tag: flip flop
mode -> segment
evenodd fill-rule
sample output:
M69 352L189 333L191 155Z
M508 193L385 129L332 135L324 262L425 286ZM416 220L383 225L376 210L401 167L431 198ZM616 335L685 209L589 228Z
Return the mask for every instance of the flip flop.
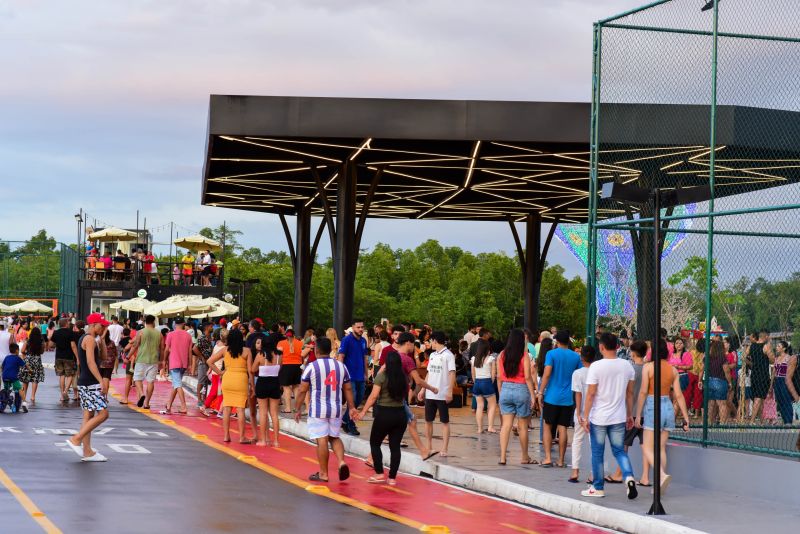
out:
M142 407L143 407L145 400L146 397L145 396L141 396L137 402L137 406L141 408Z
M573 483L578 483L579 481L578 477L570 477L568 480L568 482Z
M347 480L350 476L350 472L349 468L346 464L342 464L339 468L338 472L339 480L343 481Z
M423 461L426 461L435 456L440 453L438 452L440 451L436 451L432 452L424 458L423 457Z
M150 410L151 409L149 405L147 406L142 406L142 408L146 410Z
M368 461L365 460L364 464L368 467L372 469L374 469L374 466L372 462Z
M159 414L164 415L172 415L172 412L169 410L161 410L160 409Z
M321 478L319 472L316 472L308 477L309 481L322 482L326 483L329 481Z
M250 445L254 443L254 440L250 439L245 439L247 440L241 440L240 439L239 444L246 445Z
M401 441L401 445L400 443L401 448L408 448L408 443L404 442L406 441Z
M621 484L624 482L621 480L614 480L611 476L607 476L603 478L606 483L615 484Z
M506 461L498 461L498 465L504 466L506 465Z
M642 487L652 487L652 484L645 484L639 481L637 484Z
M532 465L539 464L539 462L534 459L530 458L526 461L521 462L522 465Z
M540 467L545 468L551 468L553 467L553 463L552 462L549 462L545 463L539 463Z

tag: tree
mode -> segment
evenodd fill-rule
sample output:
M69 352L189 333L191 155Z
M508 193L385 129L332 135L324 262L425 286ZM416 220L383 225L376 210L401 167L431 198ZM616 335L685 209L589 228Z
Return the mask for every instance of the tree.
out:
M205 227L200 230L199 233L204 236L219 242L225 247L226 252L233 254L242 249L241 245L239 244L238 239L244 233L241 231L232 229L228 226L223 224L215 228Z

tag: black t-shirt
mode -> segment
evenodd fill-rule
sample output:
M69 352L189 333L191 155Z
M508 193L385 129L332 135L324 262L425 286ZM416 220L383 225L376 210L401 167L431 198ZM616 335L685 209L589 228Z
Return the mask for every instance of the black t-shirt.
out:
M55 356L56 359L70 360L74 360L75 356L71 347L71 342L76 341L75 335L71 328L59 328L53 333L51 341L56 345Z

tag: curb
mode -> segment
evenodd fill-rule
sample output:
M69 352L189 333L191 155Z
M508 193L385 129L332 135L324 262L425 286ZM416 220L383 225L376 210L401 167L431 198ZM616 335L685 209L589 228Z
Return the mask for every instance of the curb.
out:
M633 534L703 534L703 531L662 520L621 510L601 506L583 501L549 493L495 477L432 461L425 461L416 453L403 451L400 470L407 474L428 476L438 481L466 489L537 508L550 513L618 531ZM364 439L344 434L341 437L347 454L364 459L370 452L370 444ZM280 418L281 432L310 442L305 421L297 422L288 418ZM196 390L197 378L185 376L183 380L184 387L193 395ZM382 445L385 461L388 467L389 455L388 446Z

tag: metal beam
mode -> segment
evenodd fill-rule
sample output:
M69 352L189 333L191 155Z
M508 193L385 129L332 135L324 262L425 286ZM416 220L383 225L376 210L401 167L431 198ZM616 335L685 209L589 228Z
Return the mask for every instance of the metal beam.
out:
M292 237L290 232L288 226L284 213L278 213L279 217L284 233L287 243L293 268L296 268L297 262L297 257ZM299 218L299 211L298 216ZM298 226L299 228L299 221ZM298 238L299 241L299 235Z
M367 196L363 203L355 234L355 246L356 250L360 250L360 244L369 210L380 180L384 167L380 166L375 172L368 191Z
M324 219L328 227L329 235L331 242L332 252L334 252L336 240L336 229L334 226L333 215L327 195L325 191L325 187L320 178L319 174L316 169L312 165L310 171L315 181L318 191L318 193L322 200L324 212Z
M335 244L333 259L334 271L334 327L341 336L353 318L354 290L355 274L358 256L358 250L355 246L356 206L356 198L357 178L355 165L346 163L339 174L337 185L337 198Z
M309 317L309 304L311 276L314 263L310 248L311 209L307 207L303 207L298 211L296 219L296 252L293 256L294 274L294 318L293 325L299 336L307 328Z

